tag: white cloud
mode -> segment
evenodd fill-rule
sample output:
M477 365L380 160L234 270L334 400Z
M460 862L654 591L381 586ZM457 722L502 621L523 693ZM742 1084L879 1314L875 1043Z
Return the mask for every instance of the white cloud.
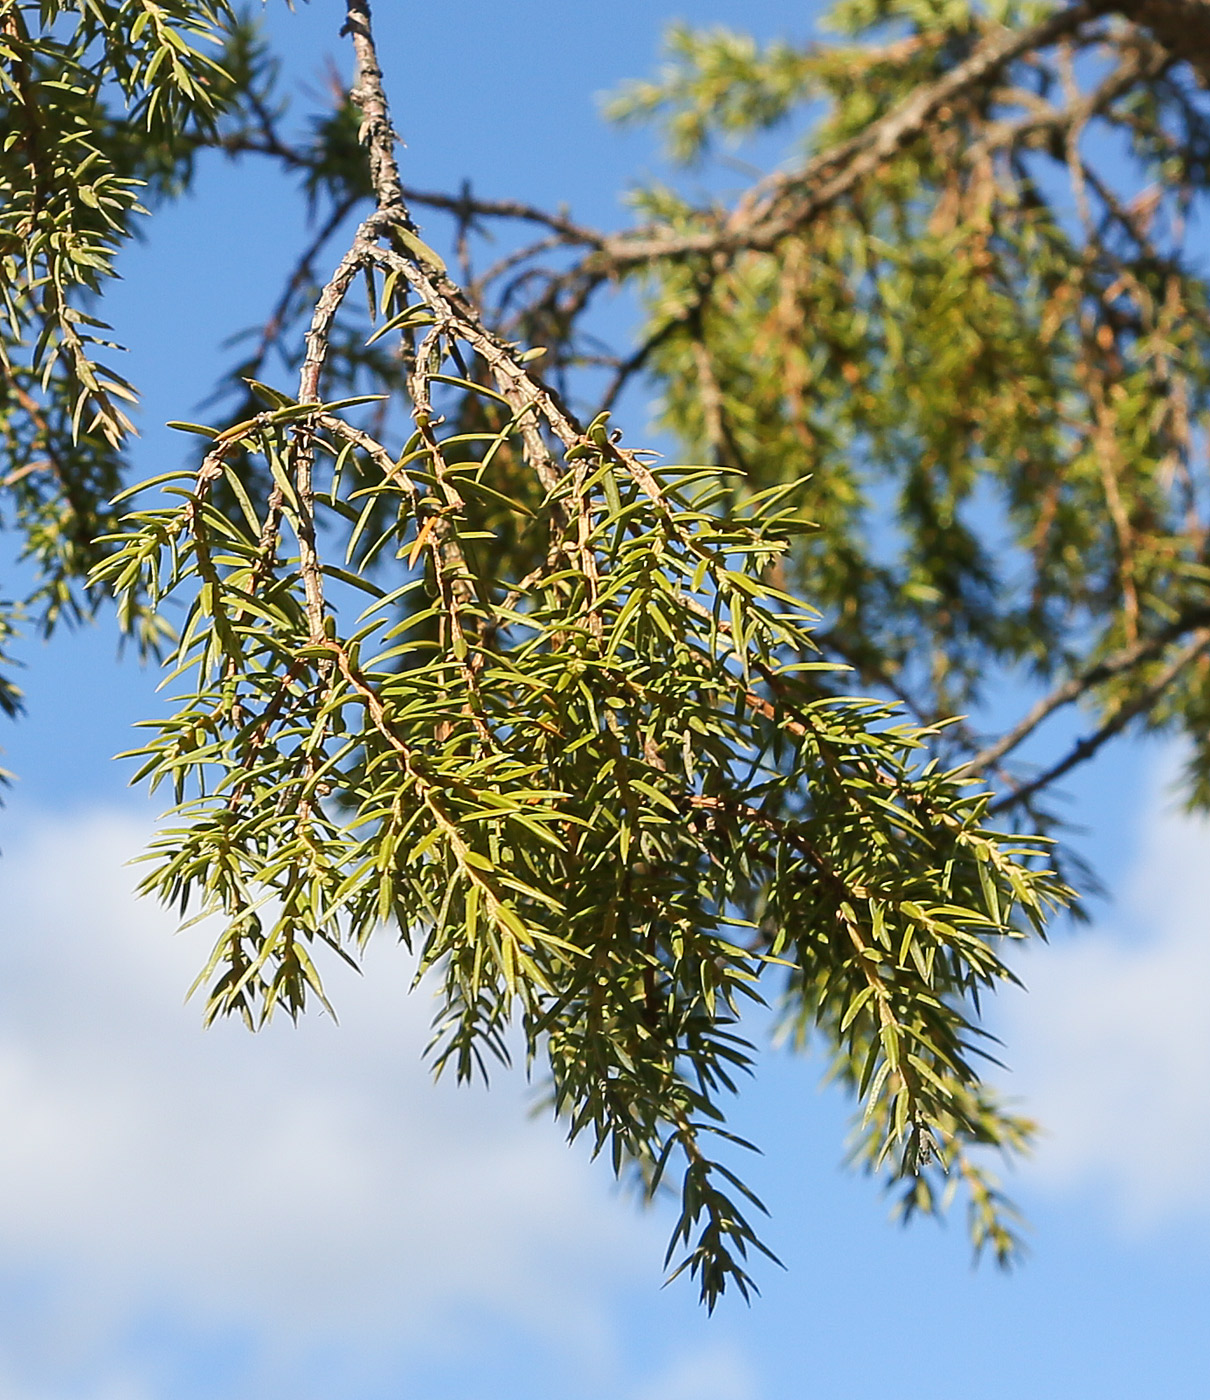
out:
M1011 1085L1046 1129L1035 1171L1042 1182L1060 1188L1094 1186L1106 1194L1119 1221L1135 1229L1167 1219L1210 1219L1210 986L1210 824L1176 813L1158 782L1148 807L1137 863L1116 891L1118 901L1098 916L1098 927L1061 935L1051 947L1033 949L1021 968L1029 992L1012 1001L1005 1036L1015 1070Z
M199 1007L181 1000L207 949L203 930L172 938L173 918L129 894L136 874L122 865L146 835L127 818L96 816L35 826L0 863L0 1257L3 1269L51 1279L32 1343L25 1325L0 1318L0 1372L13 1372L10 1356L46 1346L99 1355L150 1312L178 1314L193 1328L244 1328L260 1348L336 1345L358 1351L447 1345L478 1309L595 1365L611 1365L607 1296L632 1275L655 1287L660 1230L611 1196L603 1175L566 1147L553 1125L526 1121L518 1077L487 1094L432 1082L420 1060L430 1009L422 993L408 997L409 960L397 946L372 950L364 979L334 969L331 988L343 1023L312 1016L295 1029L287 1022L255 1037L232 1023L202 1032ZM140 1394L116 1357L106 1380L76 1394Z
M756 1400L758 1390L755 1378L743 1355L733 1347L715 1344L679 1356L636 1392L635 1400Z

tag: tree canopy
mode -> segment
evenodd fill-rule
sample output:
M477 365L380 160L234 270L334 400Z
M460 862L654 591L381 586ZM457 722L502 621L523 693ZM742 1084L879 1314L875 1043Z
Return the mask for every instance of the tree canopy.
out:
M401 178L387 90L366 0L346 0L354 82L304 127L287 111L258 21L218 0L0 0L3 520L37 570L36 587L0 618L0 634L87 618L113 596L120 626L166 662L178 698L144 727L137 773L175 800L150 853L144 889L221 930L200 982L210 1017L238 1012L251 1024L325 1000L322 966L393 930L440 992L432 1055L462 1078L519 1053L548 1087L554 1112L650 1194L675 1181L682 1206L668 1254L712 1305L729 1284L747 1293L757 1202L740 1175L726 1103L755 1057L745 1010L767 1002L786 1035L823 1048L860 1107L856 1159L892 1178L907 1215L966 1192L974 1240L1008 1262L1019 1241L985 1152L1022 1150L1031 1132L986 1083L979 997L1011 977L1006 944L1043 927L1082 876L1055 812L1055 785L1131 725L1185 735L1191 803L1210 803L1210 603L1206 551L1207 285L1196 241L1209 157L1210 8L1199 0L1075 4L841 0L823 42L759 45L739 33L673 29L663 71L615 95L611 118L656 123L679 163L698 167L758 131L789 131L787 159L735 199L701 202L669 185L639 189L633 226L611 232L511 200L411 190ZM152 207L182 194L204 149L280 164L311 206L315 234L220 393L218 422L185 423L180 468L141 485L127 481L129 386L101 315L115 259ZM630 442L614 424L637 388L655 396L672 460ZM639 297L645 320L634 345L602 345L594 312L619 287ZM1047 751L1046 720L1080 703L1090 731L1070 750ZM991 730L986 702L1009 678L1029 706ZM10 677L0 706L21 707Z

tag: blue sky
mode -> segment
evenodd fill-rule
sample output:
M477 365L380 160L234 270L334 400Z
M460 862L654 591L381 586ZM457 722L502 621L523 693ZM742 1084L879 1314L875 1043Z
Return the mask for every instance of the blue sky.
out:
M0 820L0 1400L323 1400L401 1397L436 1400L735 1400L936 1395L1202 1399L1210 1388L1210 1192L1210 1023L1199 981L1210 896L1210 832L1172 810L1173 755L1153 745L1122 749L1073 787L1091 853L1118 892L1083 934L1063 932L1022 964L1031 992L1005 999L995 1013L1018 1091L1050 1130L1036 1159L1014 1179L1033 1226L1033 1258L1013 1277L971 1268L962 1226L893 1228L874 1184L840 1171L846 1105L818 1089L819 1065L770 1054L737 1110L737 1126L767 1149L752 1178L772 1210L771 1239L788 1268L760 1270L763 1298L704 1317L687 1285L658 1288L667 1216L641 1213L547 1123L528 1118L525 1085L505 1077L489 1094L431 1085L419 1060L429 1013L395 948L372 949L365 978L335 978L340 1027L320 1018L253 1038L234 1025L203 1033L182 996L203 956L204 931L172 937L173 919L132 898L130 868L155 813L110 759L153 703L154 675L117 661L105 626L24 648L29 716L4 734L5 764L21 775ZM391 83L408 182L449 189L469 174L480 193L566 203L588 221L621 222L620 191L657 158L646 136L604 128L595 95L653 67L666 14L659 5L465 1L455 9L378 0L380 40ZM221 367L220 339L266 312L287 259L304 238L301 212L271 170L209 161L194 200L158 215L108 307L145 400L137 467L146 475L175 465L180 440L156 425L193 412ZM267 10L295 80L318 87L326 55L340 55L335 0L318 0L291 16L279 2ZM678 15L803 37L811 6L692 1Z

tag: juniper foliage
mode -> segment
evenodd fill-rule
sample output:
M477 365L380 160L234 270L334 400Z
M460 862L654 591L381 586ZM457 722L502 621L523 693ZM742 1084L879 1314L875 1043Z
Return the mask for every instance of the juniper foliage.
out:
M565 1124L649 1193L674 1185L682 1204L668 1254L712 1307L728 1285L749 1292L759 1204L736 1170L745 1147L727 1130L727 1101L755 1060L749 1009L767 1001L790 1038L824 1048L860 1108L855 1157L895 1183L902 1212L934 1211L963 1189L976 1243L1008 1262L1020 1241L985 1150L1022 1151L1032 1126L1005 1110L986 1081L979 997L1012 977L1004 951L1068 899L1050 794L1064 775L1132 724L1184 730L1193 744L1192 800L1206 799L1205 285L1191 238L1205 180L1210 30L1194 0L1072 5L846 0L832 12L833 41L760 47L739 34L674 29L666 70L616 97L612 116L661 124L673 155L690 166L757 130L806 128L786 163L730 204L696 202L666 186L640 192L635 226L608 233L515 201L409 190L402 182L368 3L346 0L355 81L304 129L291 121L258 25L217 0L0 0L2 90L4 520L38 564L39 586L17 611L48 627L115 595L121 624L165 652L177 700L143 729L138 776L175 800L150 853L144 889L221 930L200 982L210 1016L240 1014L252 1025L326 1001L324 967L393 932L439 994L433 1060L465 1079L520 1050ZM187 190L199 149L294 171L317 230L221 391L221 421L176 425L202 442L178 469L123 491L127 386L96 311L140 206ZM655 390L683 464L631 446L614 424L640 382ZM641 296L649 319L636 345L603 353L592 320L602 293L620 284ZM1038 701L998 734L978 729L985 689L1007 675L1033 677ZM1094 726L1076 748L1045 757L1046 720L1082 701ZM416 216L450 220L456 277ZM172 598L185 622L170 635L163 607Z

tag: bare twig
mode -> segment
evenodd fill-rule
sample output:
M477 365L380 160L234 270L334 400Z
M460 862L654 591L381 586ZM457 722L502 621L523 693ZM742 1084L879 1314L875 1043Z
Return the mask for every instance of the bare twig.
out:
M1094 756L1104 744L1119 733L1134 719L1150 711L1164 695L1182 671L1210 645L1210 628L1198 628L1191 642L1184 647L1154 681L1132 700L1121 707L1094 732L1078 741L1063 758L1030 781L992 802L987 810L992 814L1010 809L1024 802Z

